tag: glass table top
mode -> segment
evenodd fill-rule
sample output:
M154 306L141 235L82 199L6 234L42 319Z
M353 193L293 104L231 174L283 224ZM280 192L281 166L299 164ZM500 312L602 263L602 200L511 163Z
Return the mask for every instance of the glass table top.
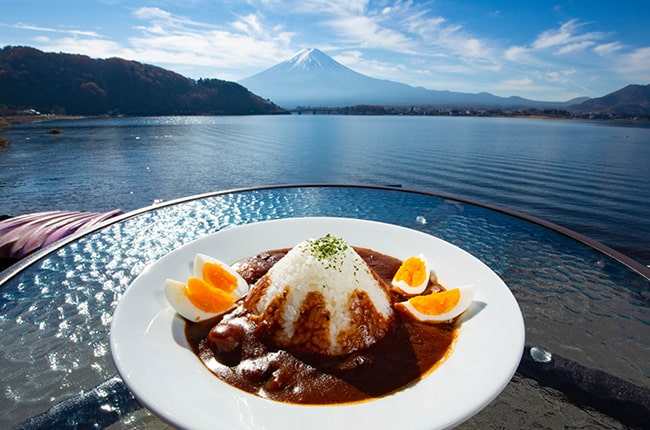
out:
M136 401L116 373L108 343L113 310L132 281L147 266L173 250L203 236L236 225L281 218L323 216L347 217L385 222L421 231L450 242L477 257L504 280L519 303L526 326L526 348L517 373L498 398L459 428L601 427L606 428L633 428L650 413L650 344L649 317L650 271L609 250L537 220L453 198L397 188L324 185L302 185L226 191L160 204L116 218L89 232L76 234L34 255L0 275L0 366L3 370L0 428L40 428L92 423L101 428L143 427L164 429L168 426Z

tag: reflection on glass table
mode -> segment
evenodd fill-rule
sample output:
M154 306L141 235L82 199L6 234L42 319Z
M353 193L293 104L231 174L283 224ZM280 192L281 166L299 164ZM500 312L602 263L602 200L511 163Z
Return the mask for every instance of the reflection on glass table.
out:
M327 185L274 187L229 191L193 197L143 209L108 221L95 230L72 236L22 261L0 276L0 364L3 368L0 424L4 428L46 428L90 422L102 427L168 426L135 400L115 371L109 344L109 330L116 305L133 280L149 265L174 250L201 237L232 226L282 218L328 216L380 221L421 231L460 247L483 262L504 280L521 307L526 329L526 346L517 372L503 392L482 411L459 428L601 427L610 428L644 427L650 412L650 387L648 298L650 281L648 269L605 247L550 224L506 211L448 197L395 188Z

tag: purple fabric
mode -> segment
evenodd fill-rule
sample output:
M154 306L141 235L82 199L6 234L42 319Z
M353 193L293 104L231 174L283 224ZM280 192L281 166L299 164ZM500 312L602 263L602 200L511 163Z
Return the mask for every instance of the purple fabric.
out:
M106 220L121 214L120 210L100 213L90 212L56 211L34 213L19 216L0 221L0 258L20 259L35 251L51 244L79 230L97 225Z

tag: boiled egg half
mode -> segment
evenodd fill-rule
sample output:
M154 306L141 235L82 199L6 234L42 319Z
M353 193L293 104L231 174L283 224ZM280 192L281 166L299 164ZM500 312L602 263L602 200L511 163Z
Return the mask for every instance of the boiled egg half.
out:
M470 285L462 287L429 294L412 297L406 301L401 302L394 304L397 308L405 312L418 321L436 323L449 321L463 313L471 304L474 298L475 288Z
M423 254L410 257L403 261L403 262L395 274L391 282L394 290L406 295L415 295L423 293L428 285L430 277L430 270L427 260Z
M170 279L165 282L165 295L167 300L176 312L189 321L198 322L220 315L231 309L236 301L248 292L249 285L232 267L221 261L203 254L197 254L194 261L194 277L189 278L186 283Z

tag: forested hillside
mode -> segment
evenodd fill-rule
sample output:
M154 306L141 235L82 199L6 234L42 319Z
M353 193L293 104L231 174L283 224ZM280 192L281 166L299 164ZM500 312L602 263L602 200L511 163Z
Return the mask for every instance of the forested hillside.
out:
M278 106L252 93L237 83L214 79L193 80L162 68L117 58L101 60L82 55L47 53L28 47L5 47L0 52L0 104L5 109L33 109L43 113L75 115L101 115L106 114L145 115L242 114L262 114L283 112Z
M591 112L647 116L650 115L650 84L645 85L629 85L617 91L608 94L602 97L591 99L580 104L572 106L572 110L582 112Z

